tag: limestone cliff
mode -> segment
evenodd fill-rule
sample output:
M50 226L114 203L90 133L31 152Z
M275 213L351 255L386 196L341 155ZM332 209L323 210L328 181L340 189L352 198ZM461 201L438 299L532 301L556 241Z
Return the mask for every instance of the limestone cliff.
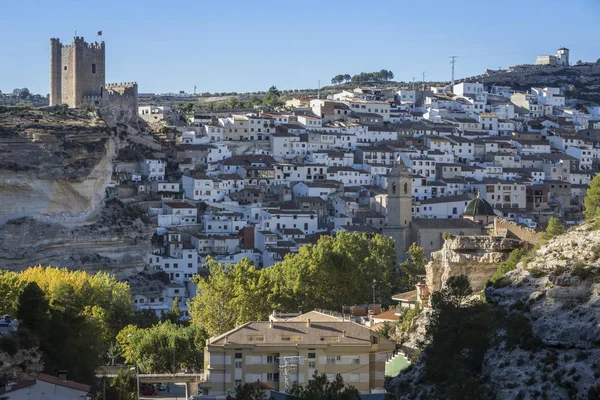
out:
M144 265L143 257L150 248L149 238L152 234L152 226L142 215L131 208L115 204L105 207L105 188L110 183L116 155L122 143L123 130L109 129L104 121L83 110L50 109L46 110L15 107L0 107L0 220L0 268L17 270L40 264L84 269L92 272L105 269L121 275Z
M0 228L0 266L5 269L18 270L37 265L63 267L85 270L89 272L106 271L115 274L119 279L126 277L145 266L144 256L151 251L151 238L153 234L153 226L140 210L132 209L112 200L94 219L81 226L67 226L55 223L47 223L28 218L12 220Z
M600 231L591 223L586 223L550 241L521 261L515 269L498 280L493 286L486 288L485 292L492 329L491 338L477 376L477 382L486 394L483 398L502 399L600 399ZM425 395L426 398L440 398L440 389L425 379L425 364L421 363L392 380L388 388L396 399L410 399ZM464 248L451 241L445 246L446 250ZM488 245L483 240L479 244Z
M515 239L511 239L498 236L457 236L447 238L441 250L432 253L431 260L426 266L426 282L431 291L435 291L440 289L443 283L451 276L465 275L469 277L473 290L482 290L487 279L494 275L498 265L506 260L511 251L521 246L521 242Z
M112 161L115 151L115 143L104 123L81 112L58 111L54 112L14 107L10 108L0 108L0 151L2 155L0 162L0 225L13 218L27 217L44 218L57 221L80 221L89 216L100 204L104 197L104 188L110 181L112 170Z

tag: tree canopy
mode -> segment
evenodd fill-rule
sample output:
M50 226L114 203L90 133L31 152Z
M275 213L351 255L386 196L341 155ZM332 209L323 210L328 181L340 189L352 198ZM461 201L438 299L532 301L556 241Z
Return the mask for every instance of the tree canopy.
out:
M319 374L316 370L313 376L307 384L302 386L297 383L293 384L289 391L290 395L300 400L357 400L361 399L360 392L352 385L345 386L343 378L340 374L336 374L335 379L330 382L325 374Z
M362 72L358 74L351 76L348 74L341 74L337 75L331 79L331 84L339 84L350 81L354 83L359 83L369 81L386 81L393 80L394 76L393 72L388 70L382 69L383 70L372 72Z
M587 194L584 200L585 208L584 213L587 219L592 219L596 217L600 214L600 174L597 174L594 178L590 183L590 187L587 191Z
M156 373L172 373L184 370L200 371L203 366L203 351L207 334L199 325L179 326L169 321L165 321L146 329L140 329L132 325L126 326L117 336L117 342L121 350L121 354L126 364L131 365L138 365L141 371Z
M280 263L259 271L247 258L234 265L228 264L224 265L209 259L206 265L210 272L209 277L196 279L199 294L188 304L192 322L205 326L211 336L221 334L236 326L250 321L265 320L273 309L285 312L307 311L317 308L339 310L344 306L372 302L372 281L376 281L376 300L384 304L389 304L391 295L398 289L399 270L396 266L393 239L379 235L369 236L354 233L338 232L336 236L322 236L315 245L303 246L297 254L290 254Z
M18 336L30 338L20 344L27 347L39 347L43 354L44 370L53 375L57 369L67 369L74 380L87 383L94 383L96 368L103 363L103 359L115 337L121 328L133 320L133 304L128 285L117 281L114 276L103 273L92 275L82 271L70 271L66 269L34 267L19 273L13 272L4 272L0 274L1 312L15 315L20 322Z
M548 222L547 228L541 235L544 240L549 240L557 236L561 235L565 232L564 227L560 220L555 217L551 217Z
M492 323L487 304L480 301L467 301L472 292L468 278L465 275L450 277L442 290L435 292L432 296L432 312L424 342L424 350L425 376L428 381L434 384L451 399L468 398L483 398L477 376L481 370L484 356L490 344Z

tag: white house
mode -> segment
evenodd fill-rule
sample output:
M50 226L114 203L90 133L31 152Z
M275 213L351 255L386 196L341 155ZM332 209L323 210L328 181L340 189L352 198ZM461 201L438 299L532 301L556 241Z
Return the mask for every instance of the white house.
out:
M464 210L471 198L467 195L462 194L460 195L437 197L416 201L413 207L413 216L417 218L438 218L442 219L453 218L460 218Z
M140 168L142 177L150 181L163 181L165 177L166 164L163 160L151 159L145 159L140 162Z
M163 203L161 212L158 216L158 227L165 227L185 225L192 225L197 223L197 208L189 203L183 202L170 202L166 203Z
M57 377L41 373L35 379L13 382L9 382L2 388L0 388L0 399L13 400L88 400L92 398L90 391L91 387L88 385L67 380L66 373L59 372Z

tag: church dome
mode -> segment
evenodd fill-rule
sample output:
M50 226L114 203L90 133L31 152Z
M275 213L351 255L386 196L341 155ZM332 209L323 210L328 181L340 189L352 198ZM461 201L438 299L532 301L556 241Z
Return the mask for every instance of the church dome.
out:
M465 208L463 215L464 216L472 217L477 216L496 216L494 209L491 204L484 199L479 195L469 202Z

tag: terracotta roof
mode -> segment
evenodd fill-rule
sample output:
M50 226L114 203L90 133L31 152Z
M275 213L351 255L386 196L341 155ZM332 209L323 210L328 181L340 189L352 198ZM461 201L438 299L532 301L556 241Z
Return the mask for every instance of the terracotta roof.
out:
M380 319L392 321L396 321L399 320L399 316L396 315L396 309L392 309L377 315L375 315L371 318L376 319Z
M88 393L90 392L90 386L85 384L75 382L66 380L65 382L57 377L49 375L42 373L40 373L37 378L37 380L53 384L59 386L67 387L72 389Z
M371 346L371 332L369 328L353 322L331 321L325 321L311 322L309 327L307 322L301 321L295 322L281 321L272 323L272 328L270 322L250 322L240 326L220 336L209 339L209 345L223 345L255 344L259 346L267 346L271 345L297 347L299 342L294 340L281 340L285 336L299 336L303 345L327 344L331 346L345 346L349 345L360 346ZM263 341L251 340L256 336L263 336ZM336 337L336 341L323 340L324 337ZM385 341L392 345L386 338L380 338L380 345Z

